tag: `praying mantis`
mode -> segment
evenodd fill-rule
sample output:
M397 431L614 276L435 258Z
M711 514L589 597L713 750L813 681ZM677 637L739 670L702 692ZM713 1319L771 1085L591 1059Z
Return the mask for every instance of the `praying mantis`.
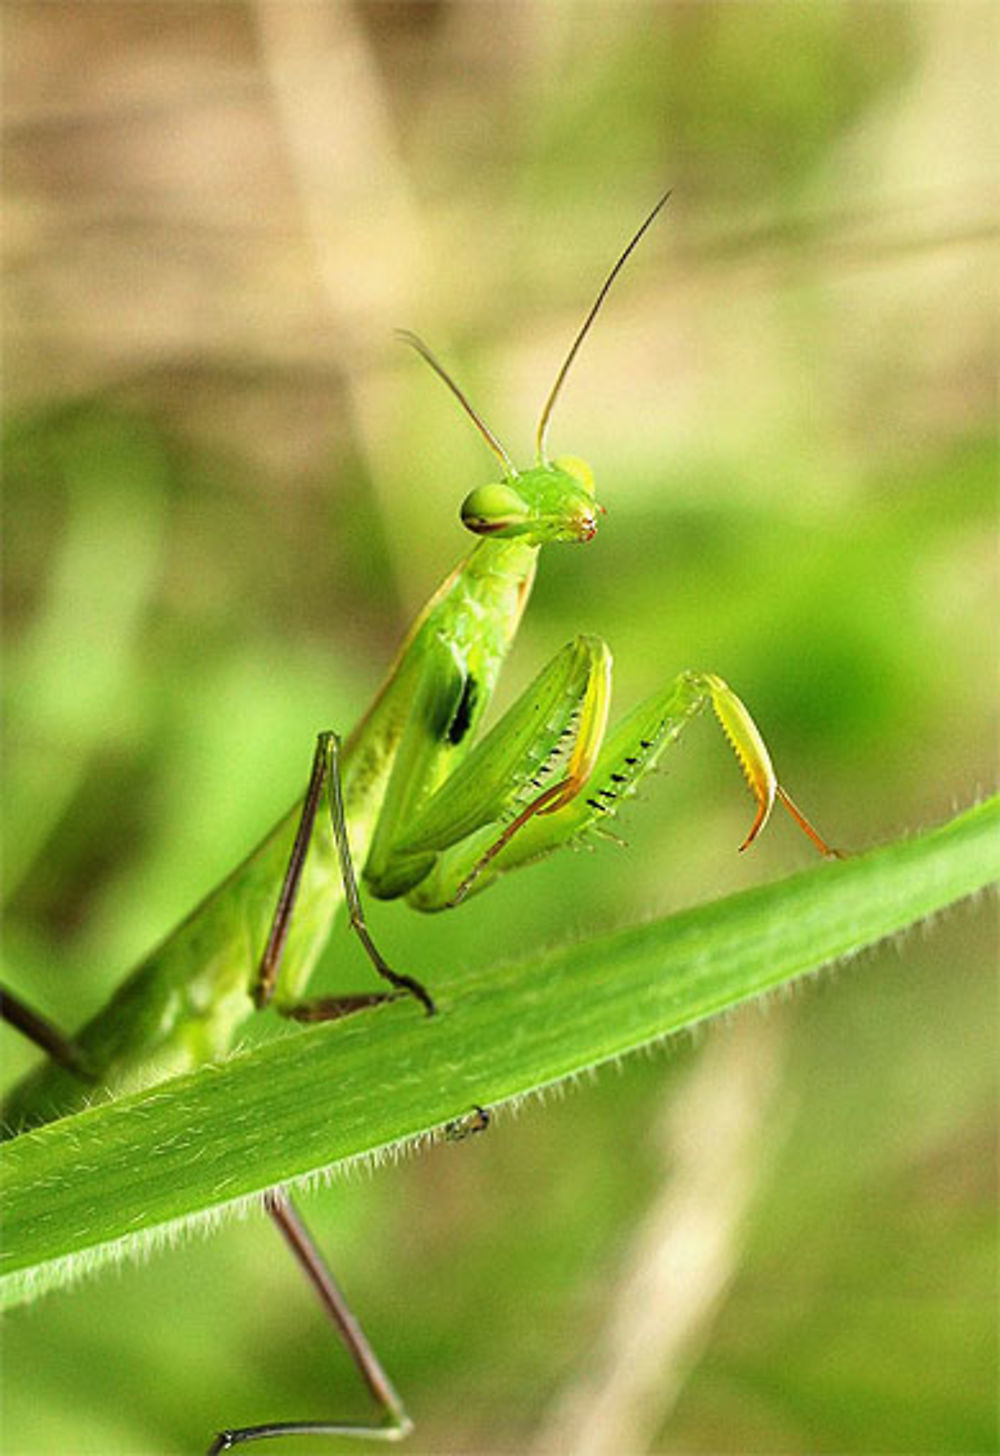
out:
M120 986L106 1006L69 1039L10 991L4 994L3 1016L46 1051L48 1058L13 1090L4 1107L4 1124L11 1134L78 1110L98 1096L118 1095L184 1072L227 1053L242 1022L265 1007L304 1023L333 1020L400 997L412 997L427 1016L436 1012L432 993L420 981L387 965L368 932L355 865L367 894L429 912L450 908L486 890L497 877L599 833L692 718L711 707L739 762L755 802L755 814L741 849L753 843L778 801L822 854L834 853L777 780L766 745L745 705L713 672L684 672L637 707L609 734L612 656L603 639L581 634L559 651L485 736L478 731L531 592L539 551L550 543L591 541L601 512L590 467L575 456L550 457L547 446L552 413L575 359L620 271L666 203L664 195L643 220L605 278L556 375L538 420L535 464L521 470L441 363L415 334L402 335L450 390L500 464L500 480L474 488L461 505L461 520L478 541L419 613L371 706L347 738L326 730L317 737L307 792L267 837ZM410 1417L286 1193L273 1189L263 1201L344 1341L379 1411L368 1426L325 1420L284 1421L222 1430L209 1448L215 1454L242 1443L293 1434L351 1435L398 1441L412 1429ZM308 980L341 903L385 990L309 999ZM480 1109L446 1135L460 1137L485 1125L489 1114Z

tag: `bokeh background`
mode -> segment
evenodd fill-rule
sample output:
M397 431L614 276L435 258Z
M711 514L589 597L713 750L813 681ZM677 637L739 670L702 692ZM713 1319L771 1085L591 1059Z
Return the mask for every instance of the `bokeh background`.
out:
M99 1005L119 976L240 858L301 789L317 728L348 728L368 702L411 615L466 548L456 506L494 465L443 389L391 331L417 328L448 361L512 452L524 459L553 372L613 256L665 185L675 197L622 279L568 384L551 442L592 462L608 515L591 546L550 550L505 683L505 700L575 631L601 632L613 644L618 704L628 705L686 665L722 672L751 702L789 786L834 842L857 849L936 822L988 790L995 773L995 243L997 10L989 4L694 4L102 3L4 4L6 172L6 977L70 1027ZM419 1423L412 1452L983 1452L995 1449L994 924L983 903L777 1001L496 1122L487 1134L309 1196L305 1208ZM365 1412L355 1378L270 1229L258 1218L41 1302L6 1325L3 1449L8 1452L197 1452L222 1423ZM747 857L735 853L750 810L724 745L706 724L693 730L623 825L631 848L563 856L436 920L377 905L371 917L390 958L445 991L450 967L503 959L555 939L665 911L807 866L811 851L784 821ZM326 988L368 985L362 957L338 934L320 970ZM10 1077L33 1056L5 1033Z

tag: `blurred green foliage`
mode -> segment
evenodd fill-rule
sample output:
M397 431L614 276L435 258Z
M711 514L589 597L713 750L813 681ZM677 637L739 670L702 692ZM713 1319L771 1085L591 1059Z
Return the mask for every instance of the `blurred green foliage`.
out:
M995 770L995 447L982 127L992 20L986 5L280 5L120 6L99 1L75 12L15 4L7 17L10 243L5 564L6 978L70 1027L246 850L299 792L318 727L349 727L368 702L411 615L465 548L455 510L491 464L441 388L388 338L392 324L416 326L450 362L515 456L602 271L665 181L676 186L670 212L622 281L567 388L552 441L591 460L609 516L592 546L545 557L504 696L577 630L601 632L616 651L616 701L625 706L685 665L722 672L750 702L790 788L836 842L857 847L942 818L989 786ZM656 1442L658 1452L996 1450L992 924L981 906L774 1007L787 1059L766 1161L726 1298ZM527 1450L553 1399L584 1367L638 1220L669 1174L652 1128L700 1052L688 1044L401 1168L307 1198L307 1211L419 1424L414 1451ZM196 1451L221 1423L358 1411L364 1399L272 1235L257 1220L42 1305L8 1327L5 1451ZM625 922L790 870L807 852L782 824L748 857L734 855L749 812L724 746L707 729L678 750L625 827L631 848L553 859L449 917L374 906L373 926L388 954L427 981L595 926ZM320 971L323 986L366 984L355 950L337 936ZM34 1054L5 1037L11 1077Z

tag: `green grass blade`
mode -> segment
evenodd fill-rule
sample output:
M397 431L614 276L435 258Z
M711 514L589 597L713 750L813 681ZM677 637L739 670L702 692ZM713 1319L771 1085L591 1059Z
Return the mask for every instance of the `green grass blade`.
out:
M294 1032L220 1064L24 1134L5 1149L3 1303L25 1299L200 1216L209 1217L276 1184L319 1174L340 1162L391 1150L470 1110L527 1094L640 1047L850 955L991 884L1000 873L1000 800L993 799L918 837L659 920L503 965L457 972L438 1016L427 1020L407 1000L340 1023Z

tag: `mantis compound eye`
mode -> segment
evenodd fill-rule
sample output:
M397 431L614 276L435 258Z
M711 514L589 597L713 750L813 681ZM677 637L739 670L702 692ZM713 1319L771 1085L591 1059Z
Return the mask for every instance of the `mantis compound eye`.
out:
M531 513L529 505L516 489L508 483L495 483L476 488L466 498L461 507L461 519L466 528L480 535L517 535L526 528Z

